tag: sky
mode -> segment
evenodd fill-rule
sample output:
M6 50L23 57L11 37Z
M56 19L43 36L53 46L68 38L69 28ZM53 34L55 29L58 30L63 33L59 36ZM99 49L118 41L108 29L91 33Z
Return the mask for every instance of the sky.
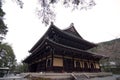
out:
M70 9L66 9L63 7L58 5L55 10L56 12L56 19L54 23L58 28L63 29L68 28L71 23L74 23L74 25L79 34L86 40L91 42L96 43L107 41L117 38L120 38L120 15L120 0L95 0L96 4L92 9L85 11L87 10L79 10L71 11ZM4 42L8 42L13 48L14 52L16 56L17 61L20 62L20 61L25 59L30 53L27 52L33 47L33 46L44 34L49 27L49 26L46 27L45 25L41 23L41 19L38 18L38 15L36 15L36 8L40 6L39 5L38 0L23 0L24 4L24 5L23 9L20 9L18 5L13 1L15 0L5 0L5 2L3 6L4 11L6 12L5 19L5 23L8 27L9 32L8 32L6 36L6 40L4 40Z

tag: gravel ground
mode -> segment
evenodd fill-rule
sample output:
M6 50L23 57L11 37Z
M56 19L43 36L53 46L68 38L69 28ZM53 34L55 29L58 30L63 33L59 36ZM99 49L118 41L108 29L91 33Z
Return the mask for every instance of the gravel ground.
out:
M120 75L114 75L112 76L103 77L99 77L88 79L89 80L116 80L116 78L120 77Z

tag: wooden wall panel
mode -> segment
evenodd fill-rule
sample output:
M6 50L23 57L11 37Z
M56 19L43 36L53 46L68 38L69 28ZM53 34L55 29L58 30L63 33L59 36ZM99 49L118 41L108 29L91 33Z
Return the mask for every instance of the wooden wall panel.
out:
M56 66L63 67L63 59L59 58L54 58L53 61L53 66Z

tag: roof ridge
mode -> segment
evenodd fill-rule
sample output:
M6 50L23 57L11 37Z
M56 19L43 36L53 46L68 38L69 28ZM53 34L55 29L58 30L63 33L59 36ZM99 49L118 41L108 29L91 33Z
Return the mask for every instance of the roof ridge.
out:
M69 27L65 29L61 30L68 33L69 34L71 34L82 39L83 39L79 33L77 31L74 26L74 23L71 23Z

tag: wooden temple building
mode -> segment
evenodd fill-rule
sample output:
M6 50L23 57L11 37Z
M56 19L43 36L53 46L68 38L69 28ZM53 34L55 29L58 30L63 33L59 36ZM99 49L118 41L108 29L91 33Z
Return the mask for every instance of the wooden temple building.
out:
M28 64L28 68L29 72L100 72L100 66L99 61L103 56L96 54L93 53L88 51L88 49L98 46L96 44L89 42L85 40L80 36L72 24L68 29L62 30L58 28L52 23L51 23L50 27L40 40L35 44L29 52L31 53L23 62Z

